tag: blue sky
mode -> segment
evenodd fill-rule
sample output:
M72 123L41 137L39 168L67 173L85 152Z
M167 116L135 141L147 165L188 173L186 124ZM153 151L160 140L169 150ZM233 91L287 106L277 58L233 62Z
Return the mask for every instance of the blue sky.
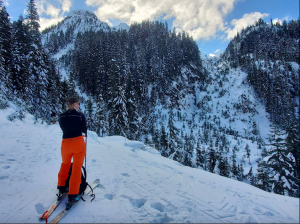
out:
M73 10L82 9L93 11L101 21L107 22L111 26L117 25L121 22L125 22L129 25L134 22L140 22L147 19L152 20L168 21L170 30L174 26L178 32L183 30L188 32L198 44L200 51L208 55L213 55L224 51L230 41L238 31L247 26L254 23L257 19L261 18L268 22L272 19L280 22L284 20L297 20L299 17L299 0L35 0L40 18L40 23L42 29L60 21ZM17 20L20 14L26 15L27 4L30 0L3 0L12 21Z

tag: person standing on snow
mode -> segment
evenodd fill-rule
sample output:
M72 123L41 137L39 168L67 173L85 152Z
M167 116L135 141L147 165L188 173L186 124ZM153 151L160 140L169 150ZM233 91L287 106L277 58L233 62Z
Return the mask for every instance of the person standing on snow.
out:
M67 192L68 190L65 186L65 183L69 175L68 175L71 165L71 161L73 157L72 171L69 184L68 202L66 206L67 210L76 202L80 199L79 191L81 180L81 168L83 164L86 153L86 146L83 133L87 136L87 132L86 119L83 113L79 112L80 103L78 97L69 97L66 102L67 111L59 115L59 124L63 133L63 138L61 146L61 151L62 161L60 170L58 174L58 182L57 189L59 190L58 199L59 201L61 198L63 193Z

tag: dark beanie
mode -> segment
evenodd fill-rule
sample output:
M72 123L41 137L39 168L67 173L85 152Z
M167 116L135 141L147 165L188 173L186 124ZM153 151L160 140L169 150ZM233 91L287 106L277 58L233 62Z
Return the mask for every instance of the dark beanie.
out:
M79 102L79 99L76 97L69 97L66 102L67 105L71 105L77 102Z

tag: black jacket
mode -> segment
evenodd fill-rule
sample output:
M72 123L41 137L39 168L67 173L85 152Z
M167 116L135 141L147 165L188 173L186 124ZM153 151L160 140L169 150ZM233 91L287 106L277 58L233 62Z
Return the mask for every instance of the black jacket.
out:
M82 132L83 133L87 136L87 132L86 119L83 113L79 112L78 112L74 109L70 109L65 112L59 115L59 124L63 132L63 139L72 138L82 136Z

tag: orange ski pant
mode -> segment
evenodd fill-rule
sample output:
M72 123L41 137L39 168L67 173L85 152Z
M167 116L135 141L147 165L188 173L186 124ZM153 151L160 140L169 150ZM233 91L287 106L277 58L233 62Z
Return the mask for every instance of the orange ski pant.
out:
M79 190L81 181L81 168L83 164L86 152L86 147L84 139L84 136L81 136L73 138L65 139L62 140L61 151L62 161L60 170L58 174L58 186L65 186L65 182L68 177L68 173L70 169L72 159L73 157L73 162L72 171L69 184L69 194L73 195L78 194L79 194Z

